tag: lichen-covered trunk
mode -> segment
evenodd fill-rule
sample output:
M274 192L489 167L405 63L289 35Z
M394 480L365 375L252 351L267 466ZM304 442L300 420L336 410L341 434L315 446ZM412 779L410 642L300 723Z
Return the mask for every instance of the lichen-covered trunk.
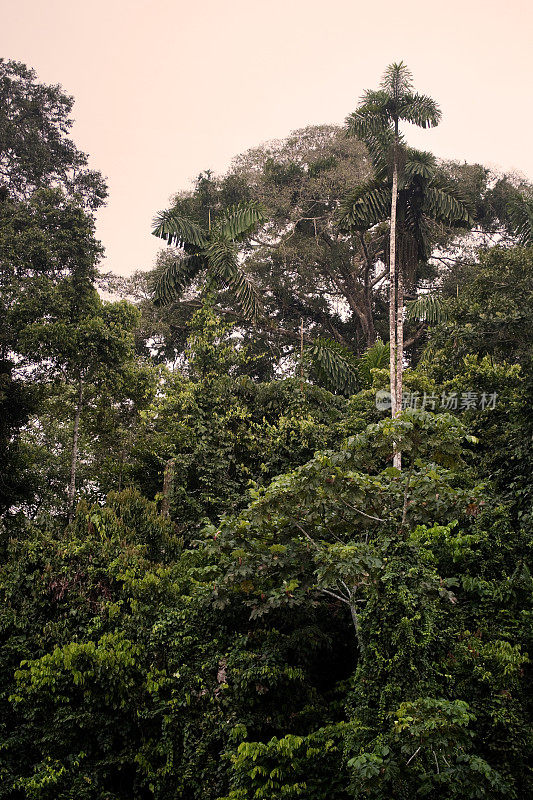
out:
M402 409L403 371L403 358L404 344L403 327L404 305L404 285L402 267L400 262L397 269L397 301L396 324L396 377L395 381L396 393L396 413L399 414ZM393 462L394 466L400 469L402 463L401 452L395 453Z
M403 360L404 338L403 334L404 300L404 282L403 277L402 266L400 263L397 273L397 340L396 344L397 350L396 377L396 402L398 414L402 408L403 368Z

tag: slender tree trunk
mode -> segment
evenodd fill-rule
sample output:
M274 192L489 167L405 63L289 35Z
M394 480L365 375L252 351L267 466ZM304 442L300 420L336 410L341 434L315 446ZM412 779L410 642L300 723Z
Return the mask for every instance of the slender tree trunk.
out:
M363 292L364 300L364 309L366 320L366 327L365 334L367 343L367 347L371 347L375 343L377 338L374 322L374 318L372 310L372 303L370 279L370 273L372 265L369 253L362 233L360 239L365 259L364 284Z
M396 220L398 185L398 161L396 144L396 140L394 145L393 164L392 194L391 207L390 234L389 269L389 329L390 351L390 377L391 411L392 417L396 416L397 411L396 404L396 311Z
M71 456L70 479L68 493L68 521L71 523L74 515L74 509L76 485L76 480L78 453L79 428L83 399L83 382L80 374L79 381L78 394L74 418L74 423Z
M398 413L402 408L402 395L403 373L403 360L404 338L403 334L404 300L404 281L402 269L402 265L399 263L397 273L397 281L398 285L397 294L397 357L396 380L397 403Z
M397 413L402 412L403 369L404 334L403 327L404 303L404 284L403 279L402 264L400 263L397 269L397 312L396 369L396 405ZM394 455L394 466L401 470L402 462L401 453L399 452Z
M403 301L403 285L399 271L397 277L396 260L396 248L397 230L396 219L398 192L398 145L399 141L398 120L395 120L392 192L390 234L390 303L389 316L390 338L390 377L391 411L392 417L396 417L401 411L401 396L398 404L398 372L401 368L403 356L403 334L402 338L402 352L399 352L399 319L402 315L398 303L397 280L402 291L402 303ZM394 442L393 465L401 470L401 453L396 452L396 446Z

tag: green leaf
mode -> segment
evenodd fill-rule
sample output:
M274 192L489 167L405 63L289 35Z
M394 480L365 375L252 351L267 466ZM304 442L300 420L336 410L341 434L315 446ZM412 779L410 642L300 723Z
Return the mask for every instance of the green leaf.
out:
M436 127L439 123L441 116L441 112L437 103L431 98L427 96L416 93L404 96L400 100L398 110L398 115L400 119L424 128Z
M262 208L257 203L241 203L231 207L225 211L217 224L217 229L223 237L235 241L240 241L251 233L265 218Z
M447 309L442 299L435 295L425 294L413 301L407 303L406 319L424 321L432 325L437 324L443 321L447 318Z
M187 249L191 247L198 248L202 248L207 245L208 239L205 233L199 225L189 218L178 213L177 211L171 209L159 213L154 220L152 234L167 241L169 245L172 244Z
M472 219L469 210L462 200L456 196L452 189L435 187L430 186L425 190L424 201L424 212L437 221L443 222L450 225L456 224L466 226L472 224Z
M210 271L224 283L232 292L246 317L253 319L257 318L260 308L260 299L256 288L238 261L238 251L233 243L224 239L213 241L206 249L206 253Z
M391 191L389 186L374 180L362 184L345 197L341 204L340 211L340 225L345 228L349 228L360 231L365 231L377 224L387 219L390 212L391 198Z
M319 338L306 349L308 357L312 362L320 380L331 390L335 392L350 395L357 391L358 380L357 363L353 354L337 342L326 338Z
M179 297L180 293L192 283L202 268L206 266L206 259L199 253L193 255L182 257L177 256L175 260L163 269L159 274L156 279L154 296L156 304L167 303Z

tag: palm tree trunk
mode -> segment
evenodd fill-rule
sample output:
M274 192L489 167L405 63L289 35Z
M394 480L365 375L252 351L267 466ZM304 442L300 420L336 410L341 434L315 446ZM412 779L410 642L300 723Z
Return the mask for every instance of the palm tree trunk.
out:
M402 408L403 368L403 360L404 338L403 334L404 300L404 284L403 277L402 266L400 263L397 273L397 348L396 381L397 408L399 413Z
M399 270L397 277L396 264L396 219L398 192L398 145L399 139L398 120L395 120L395 131L393 161L393 171L390 232L390 306L389 310L390 346L390 378L391 412L392 417L396 417L401 410L401 372L403 357L403 283ZM393 465L399 469L401 468L401 453L397 452L394 444ZM402 308L399 304L396 284L398 280L398 288L402 295ZM400 396L398 399L398 377L400 373ZM400 338L399 327L402 326L402 334Z
M71 456L70 479L68 493L68 521L71 523L74 515L74 508L78 454L79 427L83 400L83 382L81 376L79 377L78 396L75 410L74 421Z
M397 353L396 349L397 327L396 308L397 304L396 291L396 220L398 185L398 154L395 140L393 159L393 173L390 230L389 276L389 329L390 351L390 383L391 405L391 413L394 418L397 413L396 375Z
M403 361L404 339L403 333L404 299L404 284L403 279L402 264L400 263L397 270L397 317L396 321L397 325L396 354L396 406L397 414L401 413L402 407L403 373ZM394 454L393 465L401 470L401 452Z

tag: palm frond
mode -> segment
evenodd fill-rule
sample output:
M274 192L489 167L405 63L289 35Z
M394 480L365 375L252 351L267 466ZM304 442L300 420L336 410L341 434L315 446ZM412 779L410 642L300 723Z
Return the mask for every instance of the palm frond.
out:
M419 178L424 181L428 182L435 176L437 167L437 161L434 155L428 152L409 148L407 151L407 156L403 171L403 182L407 183L415 178Z
M376 133L384 128L390 120L390 115L388 104L390 99L386 92L369 90L363 95L362 102L356 110L346 117L345 122L345 128L347 136L355 136L362 139L370 134Z
M383 92L391 96L397 102L405 95L409 93L413 86L413 80L412 73L402 61L401 62L392 64L388 66L383 76L381 83L381 88Z
M468 208L464 202L458 198L453 190L429 186L424 193L424 212L433 219L438 222L442 222L449 225L470 225L473 221Z
M437 103L431 97L416 93L407 95L401 98L399 103L398 112L399 118L423 128L429 128L438 126L441 117L441 111Z
M183 290L190 286L201 269L206 266L206 261L201 253L191 255L182 257L177 256L175 260L165 266L156 277L154 295L154 301L156 305L160 305L168 303L173 300L178 299Z
M415 300L406 304L406 319L411 321L416 320L426 322L431 325L437 324L446 320L448 315L446 305L440 297L430 294L424 294Z
M251 233L265 218L264 211L258 203L242 202L225 210L217 224L217 229L223 237L233 241L240 241Z
M391 125L387 126L370 131L360 137L367 148L374 168L375 177L381 180L385 180L388 176L391 170L394 139L394 131ZM400 134L398 138L401 151L403 152L405 147L404 137Z
M369 181L362 184L346 196L341 203L339 214L339 223L342 228L364 231L388 218L391 201L391 188L378 181Z
M306 348L306 359L310 362L319 382L332 392L349 396L357 391L358 383L357 360L351 352L334 340L326 338L319 338Z
M519 242L522 246L529 246L533 245L533 197L521 195L512 201L508 207L511 223L518 238Z
M208 241L207 235L196 222L174 210L170 209L159 213L154 217L152 234L166 241L169 245L172 244L185 249L196 248L202 248L206 246Z
M404 215L403 224L399 226L398 237L398 246L399 256L404 272L404 276L408 282L414 281L418 262L427 260L430 250L430 232L428 228L427 221L422 213L419 198L408 192L404 205Z
M257 289L238 261L238 251L233 243L225 239L216 239L205 249L209 265L209 271L231 290L244 314L248 319L255 320L260 312L261 304Z

